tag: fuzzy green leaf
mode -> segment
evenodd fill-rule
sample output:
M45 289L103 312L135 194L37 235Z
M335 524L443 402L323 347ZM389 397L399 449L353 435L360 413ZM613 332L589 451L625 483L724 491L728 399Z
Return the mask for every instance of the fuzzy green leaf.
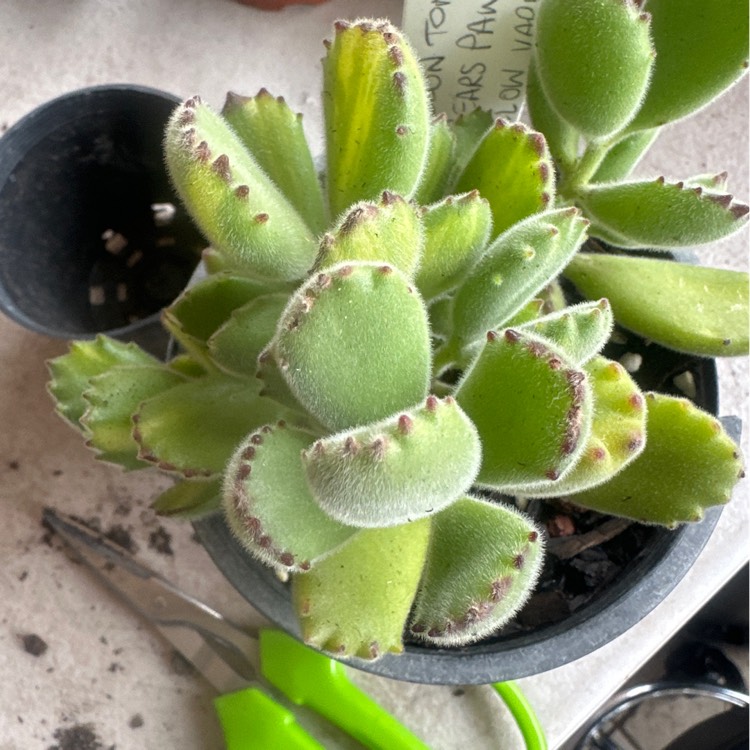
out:
M150 506L158 515L188 519L195 519L216 511L220 510L222 493L220 479L195 479L178 482L159 495Z
M627 177L654 141L660 132L659 128L648 129L627 135L611 147L597 169L591 181L597 183L620 181Z
M494 242L464 280L456 293L453 309L454 315L454 337L457 343L464 346L482 338L487 331L500 326L525 305L562 270L584 240L586 224L575 208L551 211L532 216L509 229Z
M468 113L460 115L451 126L455 135L456 143L454 151L453 164L448 181L448 190L455 192L452 188L459 176L472 158L479 144L492 127L495 119L491 111L478 108Z
M557 165L566 170L573 164L578 154L578 148L579 134L571 125L561 118L551 106L542 88L536 69L534 58L532 57L528 70L526 97L529 114L533 127L544 135L550 153Z
M261 296L236 309L225 323L217 329L208 342L208 349L214 362L227 372L254 377L258 368L257 358L267 346L275 334L277 323L288 302L288 295L279 293Z
M579 253L565 270L565 274L585 296L592 298L605 296L609 299L615 318L622 326L669 348L704 356L724 356L748 354L748 274L743 272L690 265L658 259L618 255Z
M282 97L275 98L264 88L254 97L245 97L229 92L227 96L222 114L261 168L280 189L315 234L321 233L327 224L327 220L322 191L313 160L302 126L302 115L293 112Z
M425 233L425 243L421 261L415 283L426 300L433 299L455 287L461 278L477 259L484 249L489 238L492 224L491 210L486 200L476 191L462 195L449 197L440 202L425 208L422 215Z
M623 128L637 112L646 91L654 56L649 34L649 17L642 13L637 4L620 0L544 0L537 13L535 63L541 85L553 109L564 119L588 138L603 138Z
M294 576L292 593L294 605L300 620L303 638L310 645L338 656L353 656L371 660L389 652L400 653L403 649L402 634L416 592L423 566L429 537L430 519L423 519L409 524L386 528L361 530L331 555L320 561L309 572Z
M295 293L281 320L272 348L273 355L294 395L314 417L333 430L342 430L382 419L425 398L429 384L431 351L426 310L420 297L402 274L391 266L360 262L331 267L312 278Z
M429 148L428 157L414 199L417 204L426 205L437 201L448 192L449 179L454 166L456 139L455 133L448 123L446 115L442 114L433 119L430 127Z
M80 421L88 434L87 445L96 451L99 459L118 464L127 469L141 469L150 465L138 459L138 445L132 435L133 429L132 417L143 401L185 382L185 378L164 366L152 365L122 365L113 367L89 380L89 386L82 394L88 406Z
M207 353L209 339L230 317L233 311L276 288L276 285L266 285L250 278L232 275L227 272L218 272L190 286L167 308L163 311L162 320L165 327L184 348L200 360L204 360Z
M222 117L194 97L178 107L168 123L165 141L166 162L173 183L195 222L212 246L214 255L221 257L221 266L253 277L274 280L294 280L303 277L313 264L317 248L314 236L302 218L244 147L237 136Z
M581 303L519 325L515 324L522 331L527 331L552 342L566 353L571 363L577 366L585 363L593 357L603 348L610 336L614 322L611 307L606 299L602 299L597 302Z
M317 271L347 261L371 261L391 264L410 277L414 275L421 253L424 240L422 226L415 206L405 201L402 197L385 190L377 202L360 202L351 207L333 231L323 237L315 267Z
M134 436L140 447L138 457L167 471L181 474L186 477L214 476L221 473L238 443L252 430L262 425L290 417L290 413L275 402L257 395L258 387L254 380L238 380L225 377L208 376L176 387L143 402L133 418L135 425Z
M498 119L482 140L456 183L455 192L467 192L476 189L490 204L493 220L493 239L519 221L552 205L554 198L554 171L544 137L521 123L510 124Z
M648 410L646 447L639 457L608 482L571 497L572 501L581 506L647 523L653 523L672 527L680 523L700 521L707 507L728 502L733 488L739 477L744 475L738 449L716 418L699 409L688 400L649 392L646 399Z
M530 519L507 506L465 496L434 518L425 568L410 620L410 631L417 638L436 646L462 646L487 637L511 619L531 593L541 568L543 557L542 537Z
M331 517L349 525L361 527L380 527L409 522L438 511L455 500L471 486L479 467L482 452L476 430L452 398L440 399L429 395L425 405L411 409L382 422L342 433L317 441L302 456L309 485L318 504Z
M646 441L646 409L643 396L635 383L620 364L599 356L584 366L592 388L595 407L593 417L591 431L582 454L576 465L562 478L551 485L524 488L523 494L532 497L560 497L599 485L607 481L635 459L643 449Z
M651 25L652 36L657 55L647 95L630 127L634 129L651 128L682 118L703 107L748 71L748 8L745 0L725 0L710 2L703 0L648 0L647 9L652 18Z
M336 216L355 202L374 199L386 189L410 198L417 186L427 158L430 118L429 99L417 58L408 43L396 28L386 21L359 21L352 24L339 20L335 26L335 36L323 61L324 88L323 97L327 139L327 181L331 213Z
M573 367L564 354L542 340L512 328L499 333L490 333L481 354L460 383L455 395L456 399L478 430L482 444L482 463L477 482L501 490L508 486L556 481L572 467L584 448L591 424L592 398L586 374Z
M309 446L315 436L308 432L281 424L265 427L247 436L235 451L226 469L223 506L230 527L243 546L253 555L267 564L293 571L307 570L317 560L338 547L354 533L355 529L344 526L326 515L314 501L307 484L300 457L301 452Z
M159 366L159 361L133 343L125 343L99 334L94 340L75 341L70 344L68 353L50 360L47 365L51 375L48 389L56 404L56 411L75 428L82 429L79 421L88 406L82 394L89 386L90 378L108 371L112 367L128 365L139 366Z
M579 202L589 217L600 227L614 235L622 235L630 245L635 244L645 248L673 248L712 242L739 230L747 221L748 205L735 201L728 195L705 191L700 187L687 186L682 182L668 183L662 178L655 180L612 184L592 185L580 191Z

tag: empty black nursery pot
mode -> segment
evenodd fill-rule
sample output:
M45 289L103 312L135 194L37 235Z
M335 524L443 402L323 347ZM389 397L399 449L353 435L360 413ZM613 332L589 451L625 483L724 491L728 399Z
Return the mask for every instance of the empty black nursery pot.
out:
M20 120L0 139L0 308L18 323L43 334L63 338L86 338L101 332L126 340L134 340L155 353L163 354L167 338L158 322L159 310L172 301L186 283L198 261L203 241L182 209L168 179L161 149L166 122L179 99L166 92L128 85L107 85L78 90L47 102Z

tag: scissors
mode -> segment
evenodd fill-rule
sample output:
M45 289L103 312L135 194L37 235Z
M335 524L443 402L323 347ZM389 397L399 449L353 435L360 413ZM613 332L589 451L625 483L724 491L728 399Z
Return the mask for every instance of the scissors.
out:
M337 735L352 738L370 750L430 750L426 745L351 682L343 665L304 645L282 631L270 628L253 634L233 624L221 614L178 588L165 578L137 561L130 553L77 520L46 507L42 520L62 538L77 560L85 565L102 583L148 621L220 692L214 703L222 727L227 750L266 750L277 747L292 750L326 750L308 730L310 724L319 728L322 723L308 720L312 711L340 730ZM514 682L493 684L518 724L528 750L546 750L546 740L535 714Z

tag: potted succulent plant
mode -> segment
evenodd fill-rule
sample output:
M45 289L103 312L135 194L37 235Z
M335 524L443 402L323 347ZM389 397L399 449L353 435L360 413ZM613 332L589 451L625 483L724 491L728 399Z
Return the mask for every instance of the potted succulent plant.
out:
M178 481L153 503L159 513L208 518L205 537L218 560L227 546L245 578L252 575L252 559L267 567L271 587L290 577L291 599L304 641L337 656L371 660L404 649L404 636L426 650L464 652L506 624L528 598L544 562L544 532L533 518L519 510L532 498L558 499L666 528L700 519L706 507L726 502L741 471L740 455L719 421L684 398L643 391L622 365L602 354L613 330L612 306L605 298L568 305L557 277L574 273L590 224L574 202L585 193L559 191L566 178L541 132L476 113L454 124L432 116L422 71L407 41L388 21L338 22L323 65L327 163L323 190L299 120L284 101L263 90L254 98L229 95L221 115L193 96L174 111L165 137L166 165L183 202L210 244L203 256L208 275L188 288L163 314L163 323L180 348L166 363L108 337L73 344L69 353L52 361L50 389L62 416L81 431L99 458L133 468L157 467ZM725 232L742 224L738 203L707 199L732 219L718 222ZM615 15L621 6L640 30L646 22L619 0L594 3ZM480 672L474 681L500 679Z

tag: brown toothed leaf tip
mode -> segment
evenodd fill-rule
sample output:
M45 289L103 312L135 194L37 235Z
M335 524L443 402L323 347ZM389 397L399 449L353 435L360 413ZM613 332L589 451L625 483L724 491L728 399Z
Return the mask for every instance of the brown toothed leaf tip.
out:
M346 265L340 267L337 272L339 277L345 278L352 275L354 271L354 267L350 265Z
M360 449L360 445L356 438L352 436L348 436L344 442L343 451L343 456L354 456L358 454Z
M326 289L330 287L332 283L332 280L330 275L324 273L320 273L317 277L316 282L320 289Z
M187 108L194 108L198 106L201 102L200 96L196 95L191 97L185 101L183 106Z
M328 39L324 39L323 42L323 46L324 46L326 50L330 50L332 45L332 41Z
M511 344L517 343L521 339L521 335L518 331L509 328L504 331L504 337L506 341Z
M351 24L344 20L336 20L334 23L334 30L337 32L343 32L351 28Z
M591 452L590 456L593 461L599 462L603 461L606 457L606 452L604 448L600 447L595 447Z
M675 187L680 190L682 190L684 187L684 183L683 181L679 181L675 183Z
M381 436L372 441L369 447L372 455L375 460L381 460L385 457L387 448L387 442L385 438Z
M643 435L639 433L633 433L629 438L626 446L627 452L634 453L640 449L643 443Z
M401 66L404 62L404 58L402 50L396 45L389 46L388 54L390 59L393 64L397 66Z
M529 141L531 145L537 156L541 157L545 155L546 149L546 141L543 135L539 133L533 133L529 135Z
M370 203L365 203L355 207L347 214L343 221L339 230L341 234L347 234L351 232L358 226L369 218L377 215L378 211L377 207Z
M248 198L250 191L248 185L240 185L235 189L234 193L236 197L243 200Z
M192 149L195 143L196 132L194 128L190 128L182 133L180 140L180 145L184 148L188 149Z
M728 179L728 171L723 171L713 176L712 180L715 185L725 183Z
M525 563L525 557L523 554L519 554L514 557L513 561L513 565L516 569L521 570Z
M547 162L540 162L538 166L538 173L542 181L545 182L549 179L550 173L549 166Z
M538 532L534 531L530 531L528 535L528 540L533 543L537 541L538 539Z
M201 141L196 148L195 153L198 160L202 162L206 162L210 159L211 153L207 141Z
M377 29L376 25L371 22L367 21L359 22L359 27L363 33L371 33Z
M381 196L381 201L383 205L388 206L395 204L399 202L404 202L402 198L398 195L388 190L384 190Z
M250 98L238 94L232 91L228 91L226 95L223 109L226 110L235 107L240 107L250 100Z
M213 161L212 168L214 172L227 182L231 181L231 170L228 156L226 154L222 154Z
M394 272L392 271L394 270L392 266L388 265L383 265L378 268L379 273L383 275L389 275Z
M521 134L526 134L527 131L524 125L518 122L511 125L511 129L514 133Z
M413 430L414 424L412 419L406 414L401 414L398 419L398 428L399 432L405 435L410 434Z
M703 188L699 186L697 186L692 188L692 190L696 196L700 197L703 193Z
M502 118L497 118L494 123L494 125L495 129L500 130L506 128L508 124L507 121Z
M163 471L170 472L176 471L177 467L173 464L165 461L161 461L157 463L157 468Z
M396 127L395 132L397 136L402 137L408 134L408 127L404 125L400 125Z
M263 436L258 433L256 433L251 436L250 441L252 444L257 446L263 444Z
M498 333L495 331L491 330L486 332L486 340L489 342L493 342L497 340L498 338Z
M639 15L639 20L646 23L650 22L651 18L651 14L646 12Z
M261 212L254 216L254 221L258 224L263 224L267 223L269 219L269 214Z
M256 449L253 445L246 447L243 451L241 455L242 459L247 461L251 460L255 457Z
M239 469L238 473L238 477L240 481L245 481L251 474L252 470L252 466L248 463L244 463Z
M548 365L551 370L558 370L562 368L563 364L559 358L552 356L547 361Z
M642 396L638 393L634 393L629 397L628 402L630 406L634 409L638 411L642 410L644 405Z
M478 189L473 189L464 196L467 201L473 201L478 199L481 197Z
M420 634L426 631L426 627L423 623L413 623L410 627L411 632L416 634Z
M733 203L730 207L730 211L736 219L740 219L747 215L750 210L750 206L746 204L742 203Z
M430 393L425 402L425 406L428 412L435 412L438 406L438 398Z
M295 559L293 554L289 552L284 552L278 557L281 564L288 567L293 567Z
M184 109L180 115L178 120L179 126L186 126L195 122L195 113L190 109Z
M663 175L658 177L655 179L656 184L663 185L666 183L666 180L664 176Z
M546 207L550 205L551 201L551 197L549 193L545 192L543 192L540 196L540 202L542 206Z

